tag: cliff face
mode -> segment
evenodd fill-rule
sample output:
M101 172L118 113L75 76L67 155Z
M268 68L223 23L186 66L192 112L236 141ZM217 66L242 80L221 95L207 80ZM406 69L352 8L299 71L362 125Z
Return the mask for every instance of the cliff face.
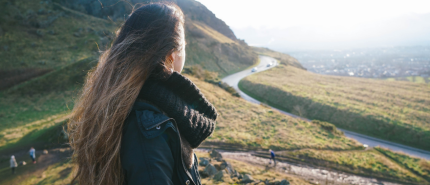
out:
M179 7L183 10L185 15L190 19L196 21L202 22L204 23L213 29L226 36L231 39L235 40L237 39L233 32L225 22L220 19L217 18L212 12L199 2L192 0L177 0L177 3Z
M103 18L107 19L109 18L113 20L124 20L127 15L131 12L134 5L139 4L148 4L146 3L161 1L161 0L131 0L127 3L123 1L113 0L54 0L58 3L69 8L80 11L84 13ZM236 40L236 37L233 32L225 22L217 18L212 12L199 2L192 0L167 0L175 3L182 9L187 18L191 20L203 22L204 23L220 33L230 38L231 39ZM163 0L164 3L166 0Z
M177 4L183 11L185 15L185 25L187 45L186 51L187 53L186 66L196 65L200 65L207 70L218 72L221 77L244 69L252 65L258 61L258 55L244 42L237 39L233 32L225 22L219 19L208 9L202 4L194 0L168 0ZM132 12L133 6L137 7L141 4L146 4L150 2L156 2L162 0L131 0L127 3L123 1L113 0L53 0L56 2L71 9L93 16L111 20L118 22L124 21L128 15Z
M246 43L236 38L233 32L225 22L219 19L208 9L202 4L194 0L168 0L178 5L183 11L185 15L185 25L187 45L186 52L187 52L186 65L200 65L207 70L218 72L221 77L244 69L254 64L258 61L258 56ZM130 0L127 2L115 0L53 0L61 5L80 12L93 16L111 20L118 22L124 21L128 15L132 12L133 7L137 7L141 4L146 4L152 2L162 1L160 0Z

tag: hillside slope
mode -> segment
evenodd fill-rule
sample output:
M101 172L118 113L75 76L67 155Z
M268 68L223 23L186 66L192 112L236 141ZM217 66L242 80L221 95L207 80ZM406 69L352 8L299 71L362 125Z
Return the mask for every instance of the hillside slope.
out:
M72 1L62 0L37 2L33 1L29 2L21 0L12 1L6 0L0 0L0 47L0 91L33 78L47 73L57 68L88 57L97 56L109 46L115 36L114 32L122 23L124 19L111 20L110 14L97 14L96 10L100 1ZM243 42L237 40L233 33L227 25L201 4L192 0L184 0L177 3L183 6L186 17L186 27L187 53L186 66L199 65L208 70L218 72L221 77L246 68L257 62L257 54ZM107 6L99 11L127 15L131 10L131 5L122 1L114 6ZM87 5L93 9L87 10L82 6ZM135 2L146 2L143 0Z
M423 149L430 150L430 110L428 106L430 102L430 86L426 84L420 84L408 82L393 82L360 78L331 76L315 74L290 66L282 65L264 72L249 76L240 82L241 89L266 102L285 111L292 112L308 118L326 121L345 129Z
M258 59L257 56L247 44L241 41L237 40L232 30L221 20L216 17L213 13L200 3L194 0L170 0L178 5L184 12L186 19L187 59L186 65L200 65L205 69L212 71L218 72L221 77L244 69L256 63ZM93 0L85 1L63 0L56 0L58 3L75 10L98 17L118 21L122 21L132 10L133 6L138 6L141 4L160 1L158 0L132 0L128 2L113 0Z
M286 150L281 156L286 160L323 166L347 171L353 173L368 175L396 181L409 182L425 182L421 177L416 175L399 165L388 160L384 156L372 151L364 152L360 143L345 137L342 132L337 131L333 125L322 122L314 122L310 123L284 115L264 106L252 104L232 95L217 85L206 82L202 79L187 75L201 90L217 109L219 116L215 132L201 146L235 150L262 150L266 151L270 148L277 151ZM96 64L94 59L89 58L72 64L22 84L2 93L0 97L0 107L12 107L8 110L2 109L1 113L8 116L0 117L0 123L12 123L0 126L0 154L14 154L35 145L40 149L58 146L64 143L61 126L66 119L75 98L87 71ZM50 166L62 169L70 167L69 163L59 163ZM356 164L349 158L360 155L360 162ZM7 161L9 156L1 155L0 161ZM18 99L23 96L28 96L25 101ZM337 160L333 160L333 156L337 156ZM64 176L68 176L69 170ZM355 165L354 169L349 167Z
M290 65L300 69L304 69L306 70L300 63L297 59L294 58L287 54L279 52L262 47L252 47L253 50L260 55L264 55L272 57L278 60L281 64Z
M55 69L85 58L92 56L97 56L99 49L105 49L114 37L112 31L120 25L110 21L87 15L62 7L48 1L41 3L34 1L28 1L18 0L14 1L0 0L0 27L2 31L0 33L0 91L30 79L47 73Z

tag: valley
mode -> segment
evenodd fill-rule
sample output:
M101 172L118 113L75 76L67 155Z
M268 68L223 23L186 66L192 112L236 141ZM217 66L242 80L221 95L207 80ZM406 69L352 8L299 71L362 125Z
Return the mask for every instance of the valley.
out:
M251 175L255 177L254 183L267 179L279 181L285 179L292 184L359 184L363 183L378 184L430 184L430 161L414 157L412 153L403 154L379 141L378 138L428 150L427 109L429 88L423 84L403 82L365 81L353 78L322 76L307 71L294 57L268 49L249 46L245 41L238 39L229 26L197 0L173 0L185 13L186 61L183 74L198 86L207 99L216 107L218 114L215 132L195 150L198 157L208 157L208 150L218 149L230 163L234 165L240 175ZM14 0L0 0L0 184L67 184L71 179L73 171L66 124L87 75L97 65L100 54L107 50L116 36L116 32L132 9L126 2L111 0L90 0L85 2L60 0L34 1ZM243 182L238 178L228 179L224 182L216 180L212 176L201 178L204 184L225 184ZM10 175L9 158L14 154L19 162L25 161L28 165L18 165L17 175ZM269 148L276 152L279 165L275 168L268 166ZM28 154L29 147L35 147L38 158L37 164L31 164ZM131 3L148 3L148 0L132 0ZM366 143L360 139L368 138L377 144ZM362 137L336 127L366 135ZM363 86L370 82L375 85L369 88ZM376 121L379 127L375 127L372 121ZM368 149L362 144L369 144ZM201 165L199 172L204 171Z

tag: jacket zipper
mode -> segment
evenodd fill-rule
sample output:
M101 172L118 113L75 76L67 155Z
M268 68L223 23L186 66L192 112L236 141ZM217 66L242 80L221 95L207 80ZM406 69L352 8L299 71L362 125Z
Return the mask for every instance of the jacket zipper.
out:
M189 173L187 169L184 165L183 159L182 148L182 143L180 135L179 129L175 120L173 118L172 120L175 126L178 133L178 137L180 142L180 148L181 160L182 166L184 169L188 177L190 178L191 182L193 182L194 185L197 185L194 181L192 177ZM194 151L193 154L194 156Z

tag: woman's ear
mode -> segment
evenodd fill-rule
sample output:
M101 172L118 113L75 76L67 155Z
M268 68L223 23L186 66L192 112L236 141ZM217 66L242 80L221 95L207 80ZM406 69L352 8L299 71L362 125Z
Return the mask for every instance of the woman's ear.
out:
M173 52L167 57L167 61L171 61L170 65L169 63L170 66L168 67L171 67L171 70L174 70L175 63L175 59L176 55L175 52Z
M179 73L181 73L182 70L184 66L185 60L185 54L180 54L181 51L176 51L172 53L168 58L172 60L173 70Z

